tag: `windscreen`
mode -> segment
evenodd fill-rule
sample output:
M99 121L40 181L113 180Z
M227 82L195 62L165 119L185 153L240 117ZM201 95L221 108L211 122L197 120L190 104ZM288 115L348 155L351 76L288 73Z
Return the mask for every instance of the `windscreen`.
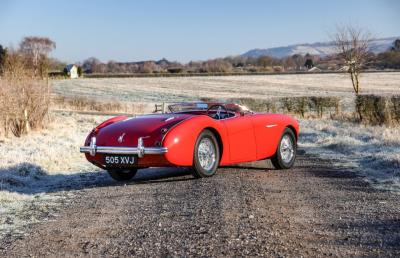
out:
M222 105L227 111L234 112L246 113L250 113L253 112L246 107L246 106L230 103L215 103L193 102L184 102L182 103L178 103L169 105L168 107L170 111L170 112L175 113L173 112L194 111L205 111L209 108L216 105Z
M168 106L170 111L173 112L192 111L199 111L204 110L205 112L208 108L209 107L207 103L176 103L178 104L173 104Z

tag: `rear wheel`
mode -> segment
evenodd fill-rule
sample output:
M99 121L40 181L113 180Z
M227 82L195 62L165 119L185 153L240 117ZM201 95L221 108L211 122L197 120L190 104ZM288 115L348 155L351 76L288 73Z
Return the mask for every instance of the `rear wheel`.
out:
M277 150L275 154L271 159L271 161L273 165L276 169L288 169L292 167L295 161L297 148L296 138L293 132L293 131L286 127L283 133L279 142Z
M112 169L108 170L109 175L115 180L120 181L126 181L131 179L135 176L137 172L137 168L130 168L128 169Z
M198 178L207 177L213 176L215 174L219 164L220 155L220 151L219 149L217 140L215 136L212 132L208 130L203 130L200 134L197 139L195 146L194 154L193 167L193 175Z

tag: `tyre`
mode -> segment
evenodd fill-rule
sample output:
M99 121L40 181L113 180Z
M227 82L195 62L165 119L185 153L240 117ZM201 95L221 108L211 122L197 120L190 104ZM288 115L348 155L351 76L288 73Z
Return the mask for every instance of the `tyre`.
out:
M287 128L285 128L279 142L277 150L273 157L272 156L271 161L273 165L276 169L288 169L292 167L294 163L296 158L297 144L295 135L291 129Z
M120 181L126 181L131 179L136 175L137 171L137 169L135 168L131 168L127 169L114 169L108 170L109 175L115 180Z
M192 170L193 174L196 178L209 177L215 174L219 164L220 156L220 152L217 140L215 136L211 131L207 130L203 130L198 137L196 141L194 152L194 157Z

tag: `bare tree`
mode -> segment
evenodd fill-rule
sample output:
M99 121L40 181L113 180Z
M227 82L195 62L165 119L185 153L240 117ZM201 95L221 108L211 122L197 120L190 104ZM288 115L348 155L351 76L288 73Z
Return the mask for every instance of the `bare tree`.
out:
M84 61L82 66L85 73L97 73L99 70L99 66L101 65L101 61L94 57L90 57Z
M276 61L273 57L267 56L260 56L257 60L257 65L260 66L264 67L264 68L268 67L272 67L276 62Z
M17 80L21 78L32 76L31 70L26 69L27 65L26 64L26 60L21 52L13 49L14 48L8 48L8 49L4 58L3 74L4 76L13 80Z
M208 60L202 63L202 70L209 73L220 73L231 72L232 70L232 65L222 59L215 59L211 60Z
M333 36L333 40L338 52L344 60L348 67L348 71L350 75L354 91L357 96L360 92L359 76L362 71L366 61L368 57L368 52L371 40L371 35L369 31L349 25L350 26L346 26L338 27L334 35Z
M282 64L285 70L290 70L295 69L296 65L296 64L293 59L292 57L286 57L282 59Z
M48 38L44 37L38 37L32 36L34 37L25 37L20 44L20 48L21 52L25 55L33 69L35 76L40 72L42 77L45 75L47 62L47 57L50 52L56 48L56 43Z
M118 64L116 61L110 60L107 64L107 72L110 73L120 73L119 65Z
M300 54L295 54L291 56L292 59L295 65L295 69L297 70L301 70L302 66L304 65L305 61L304 57Z
M140 72L145 73L152 73L158 70L158 66L154 63L156 62L150 61L145 61L140 67Z

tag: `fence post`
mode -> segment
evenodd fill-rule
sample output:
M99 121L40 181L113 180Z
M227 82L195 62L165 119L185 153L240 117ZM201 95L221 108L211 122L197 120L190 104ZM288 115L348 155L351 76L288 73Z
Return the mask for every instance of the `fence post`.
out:
M5 124L4 123L5 129L5 137L8 138L8 115L6 115Z
M26 133L29 133L30 132L30 128L28 116L28 112L26 108L24 109L24 113L25 123Z

